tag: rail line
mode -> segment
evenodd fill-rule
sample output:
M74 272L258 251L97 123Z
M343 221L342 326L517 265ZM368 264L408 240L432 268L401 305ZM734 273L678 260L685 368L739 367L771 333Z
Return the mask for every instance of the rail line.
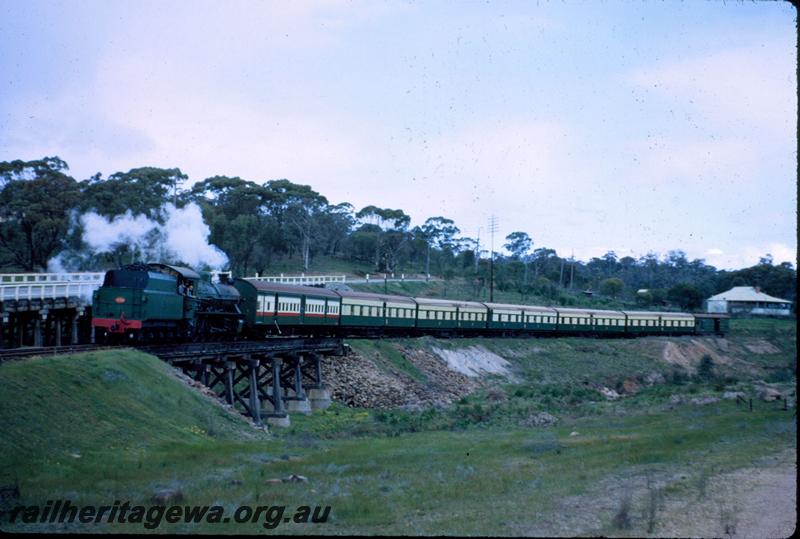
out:
M310 351L329 351L333 352L343 350L342 339L332 338L277 337L261 341L236 341L128 346L113 346L92 344L19 348L0 350L0 364L10 361L36 357L49 357L102 350L133 348L156 356L165 360L175 361L212 356L219 354L265 354L302 353Z
M46 347L28 347L0 350L0 364L13 360L17 360L35 357L49 357L68 354L80 353L114 348L109 346L103 345L83 344L85 345L44 346Z

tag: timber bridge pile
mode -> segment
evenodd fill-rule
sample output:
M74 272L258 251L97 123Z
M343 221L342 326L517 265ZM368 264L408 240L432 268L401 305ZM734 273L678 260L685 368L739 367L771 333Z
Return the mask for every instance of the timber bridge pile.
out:
M348 349L339 338L297 338L287 337L258 341L195 343L141 346L136 349L156 356L182 371L232 407L252 418L256 426L262 426L265 419L267 423L280 426L289 426L288 411L309 413L312 409L327 407L330 403L330 394L323 384L321 364L323 356L344 356ZM35 357L46 357L106 349L110 347L91 345L73 345L71 346L23 348L0 351L0 362Z

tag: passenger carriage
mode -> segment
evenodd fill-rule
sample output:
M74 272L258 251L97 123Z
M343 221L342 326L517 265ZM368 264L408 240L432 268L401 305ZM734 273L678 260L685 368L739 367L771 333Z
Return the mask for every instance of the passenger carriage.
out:
M469 331L482 330L486 328L488 309L484 304L477 302L437 299L432 298L416 298L418 306L417 323L417 328L454 329Z
M601 335L624 335L626 327L626 315L620 311L613 311L585 309L591 316L591 324L594 332Z
M631 335L648 334L659 333L661 330L661 324L660 322L662 313L658 312L638 311L623 311L627 319L626 328L626 332Z
M567 333L590 333L593 331L592 322L592 311L588 309L570 308L559 308L554 308L558 314L557 331Z
M730 316L726 314L708 313L694 314L695 328L695 334L710 334L725 335L729 330L729 324Z
M661 330L664 335L677 335L694 333L695 325L695 316L690 314L677 312L665 312L661 314Z
M538 331L555 331L557 324L557 313L555 309L547 307L492 303L485 303L491 314L488 325L489 329L500 329Z
M557 326L557 320L558 314L556 310L548 307L530 306L523 306L524 326L526 330L539 331L554 331Z
M459 304L466 307L467 302L429 298L416 298L417 306L417 328L422 329L457 329L459 326L458 313Z
M339 291L335 293L340 296L342 309L341 314L341 327L362 327L415 328L417 302L412 298L404 296L379 294L349 291Z
M277 333L293 333L298 328L306 328L338 326L341 304L340 296L331 290L320 288L280 284L247 279L236 279L234 284L243 299L242 309L247 327L254 329L256 333L272 334Z
M485 303L489 311L489 317L487 327L491 330L520 330L524 329L524 318L522 306L520 305L493 303Z

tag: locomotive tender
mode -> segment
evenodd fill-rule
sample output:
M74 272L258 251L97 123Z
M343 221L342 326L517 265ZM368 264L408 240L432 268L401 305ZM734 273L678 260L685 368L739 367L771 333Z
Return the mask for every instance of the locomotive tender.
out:
M435 335L446 336L602 335L609 336L724 334L729 330L726 316L667 312L623 311L535 306L422 298L281 284L238 278L231 283L225 278L218 284L188 268L161 264L140 264L109 271L101 288L95 292L92 324L98 341L122 337L130 341L181 340L224 340L238 338L265 338L272 335L397 336Z

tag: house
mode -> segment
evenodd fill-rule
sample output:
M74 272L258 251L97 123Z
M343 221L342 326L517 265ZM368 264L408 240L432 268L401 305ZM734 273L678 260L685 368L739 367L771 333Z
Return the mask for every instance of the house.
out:
M760 291L759 287L738 286L726 291L708 298L706 312L711 313L723 313L768 316L791 316L791 301L770 296Z

